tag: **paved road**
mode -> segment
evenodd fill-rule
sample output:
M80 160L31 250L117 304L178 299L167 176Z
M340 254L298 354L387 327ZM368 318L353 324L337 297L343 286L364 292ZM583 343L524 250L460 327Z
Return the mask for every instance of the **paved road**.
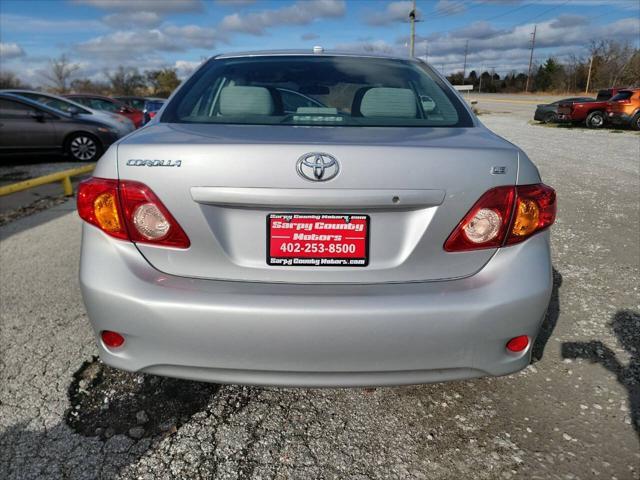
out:
M0 471L4 478L143 478L237 478L360 479L415 478L638 479L640 474L640 425L634 423L640 415L640 304L639 173L640 135L530 126L526 115L517 113L481 116L486 125L523 147L540 167L544 180L558 190L561 209L552 237L556 287L537 354L541 359L520 373L507 377L399 388L361 389L273 389L207 385L122 373L105 368L94 360L95 348L76 284L80 226L71 202L0 227L0 303Z

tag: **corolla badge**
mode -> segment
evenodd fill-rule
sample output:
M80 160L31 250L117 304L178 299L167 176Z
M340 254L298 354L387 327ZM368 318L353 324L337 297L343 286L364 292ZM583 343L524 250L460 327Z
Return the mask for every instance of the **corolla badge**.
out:
M340 167L336 158L326 153L316 152L312 152L301 156L298 160L296 165L296 169L299 175L304 178L311 181L319 181L321 182L330 180L336 177L340 171Z
M181 167L182 160L162 160L136 159L131 159L126 162L126 166L136 166L159 167Z

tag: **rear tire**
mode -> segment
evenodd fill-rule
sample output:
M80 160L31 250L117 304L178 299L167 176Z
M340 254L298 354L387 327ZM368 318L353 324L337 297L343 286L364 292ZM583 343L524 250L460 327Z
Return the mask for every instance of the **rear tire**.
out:
M84 162L89 162L96 161L101 156L103 148L101 144L97 138L90 134L82 132L71 134L66 142L65 151L70 156L73 161Z
M605 116L604 112L600 111L592 111L587 117L585 122L587 127L595 129L603 127L605 123Z
M633 130L640 131L640 112L637 112L632 119L631 123L631 127Z

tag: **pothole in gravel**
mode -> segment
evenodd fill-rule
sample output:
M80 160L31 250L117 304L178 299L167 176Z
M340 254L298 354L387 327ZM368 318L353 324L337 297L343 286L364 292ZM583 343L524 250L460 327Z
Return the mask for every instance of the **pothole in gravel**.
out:
M75 431L85 436L97 436L105 440L117 434L125 434L136 440L147 437L173 433L196 413L204 410L219 386L215 384L196 382L122 371L104 365L96 356L90 361L86 361L75 374L68 391L70 406L65 417L66 423Z

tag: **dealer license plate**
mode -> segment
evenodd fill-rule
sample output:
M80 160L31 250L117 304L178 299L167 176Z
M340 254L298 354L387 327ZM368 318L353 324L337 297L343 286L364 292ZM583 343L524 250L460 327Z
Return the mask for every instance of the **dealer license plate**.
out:
M345 214L324 214L272 213L267 216L267 264L277 266L311 266L362 267L367 266L369 261L369 229L370 219L368 215Z

